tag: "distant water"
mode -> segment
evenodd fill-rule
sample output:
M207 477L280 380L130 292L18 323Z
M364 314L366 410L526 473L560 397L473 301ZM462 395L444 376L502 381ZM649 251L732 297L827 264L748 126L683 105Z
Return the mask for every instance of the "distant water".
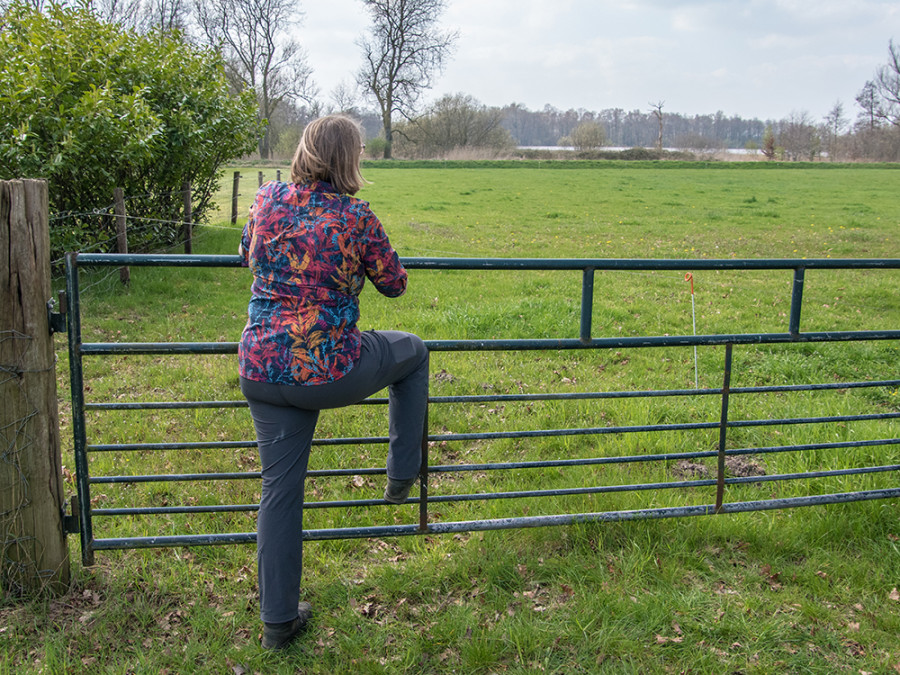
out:
M701 153L705 152L712 153L722 153L738 155L752 155L759 154L759 150L754 150L742 148L707 149L701 150L686 148L670 148L668 147L663 150L671 152L696 152ZM528 150L567 151L574 151L576 148L569 146L518 146L519 149ZM629 147L623 147L605 146L597 149L604 151L623 151L633 149ZM656 148L644 148L650 150Z

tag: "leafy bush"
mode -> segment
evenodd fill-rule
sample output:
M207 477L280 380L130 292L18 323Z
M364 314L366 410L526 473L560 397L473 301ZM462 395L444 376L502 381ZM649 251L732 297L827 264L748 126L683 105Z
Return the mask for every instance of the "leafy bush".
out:
M377 136L375 137L366 139L365 144L366 144L365 153L365 157L375 159L383 156L386 144L386 140L381 136Z
M0 21L0 178L41 177L49 180L51 211L51 242L54 260L65 250L109 250L113 225L107 214L115 186L125 189L128 215L152 219L150 225L129 231L129 247L135 251L173 244L178 238L183 210L183 183L191 183L194 220L202 220L210 208L222 164L253 149L260 130L252 91L234 97L229 90L221 58L214 52L187 43L176 34L137 34L118 25L105 23L83 7L67 9L51 3L42 13L19 0L12 3Z

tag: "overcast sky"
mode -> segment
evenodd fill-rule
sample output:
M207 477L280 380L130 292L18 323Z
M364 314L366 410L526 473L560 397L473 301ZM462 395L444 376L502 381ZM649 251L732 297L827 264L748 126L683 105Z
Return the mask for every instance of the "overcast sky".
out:
M840 99L847 117L856 118L855 95L887 59L889 39L900 42L900 0L449 0L441 25L460 34L453 57L429 94L430 100L447 93L466 92L490 107L517 102L535 111L549 104L559 108L649 110L650 103L664 101L664 111L693 115L721 112L746 118L779 119L803 110L819 121ZM298 31L323 99L342 81L351 84L362 60L355 41L370 24L360 0L314 0L300 3L304 16Z

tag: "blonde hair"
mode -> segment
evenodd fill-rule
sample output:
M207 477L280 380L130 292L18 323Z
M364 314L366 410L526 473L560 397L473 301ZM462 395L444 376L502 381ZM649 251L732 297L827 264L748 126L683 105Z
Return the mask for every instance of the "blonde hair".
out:
M343 115L329 115L312 120L305 128L293 159L291 169L291 180L296 183L305 183L315 181L326 181L342 194L354 195L366 182L360 173L359 164L360 153L363 147L361 130L355 121Z

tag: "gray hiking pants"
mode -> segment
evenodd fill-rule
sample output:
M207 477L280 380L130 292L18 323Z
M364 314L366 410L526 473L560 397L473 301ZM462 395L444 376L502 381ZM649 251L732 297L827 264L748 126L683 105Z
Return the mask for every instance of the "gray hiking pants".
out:
M428 353L424 342L415 335L394 331L363 332L360 359L349 373L335 382L311 386L280 385L240 379L241 389L248 402L256 431L262 467L262 490L257 525L258 578L262 621L272 623L288 622L297 616L302 566L302 527L304 488L311 443L320 410L354 404L384 388L389 387L389 448L386 467L388 476L401 481L413 477L419 472L428 390Z

